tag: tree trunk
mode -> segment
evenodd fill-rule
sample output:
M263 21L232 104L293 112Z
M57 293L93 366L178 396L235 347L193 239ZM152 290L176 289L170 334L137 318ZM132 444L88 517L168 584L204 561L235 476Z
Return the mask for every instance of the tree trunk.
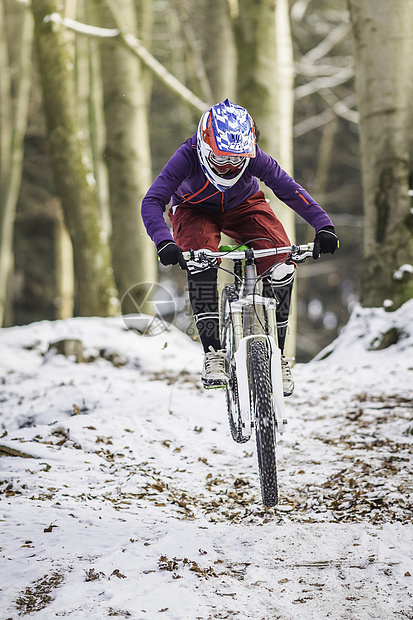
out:
M238 68L238 103L246 107L256 121L261 133L259 145L263 150L276 159L281 166L291 175L293 170L292 141L293 115L293 62L288 0L278 0L274 2L267 0L246 0L238 6L240 11L237 28ZM292 242L295 238L294 212L267 190L266 193L277 216L282 222ZM287 342L287 355L295 355L296 319L295 303L292 303L289 325L289 334Z
M56 312L55 313L56 319L65 319L73 316L74 298L73 252L71 240L65 224L63 214L59 207L55 225L55 272L57 293L57 297L55 301Z
M105 155L109 174L110 200L112 219L112 253L115 276L120 296L123 301L121 310L124 314L139 311L149 312L150 308L142 305L146 292L143 288L141 297L137 284L157 282L157 264L155 248L144 228L139 209L141 201L152 181L148 121L147 93L140 60L132 56L129 51L120 46L115 47L102 45L102 66L107 142ZM125 32L136 33L136 13L133 0L120 0L118 4L120 22L127 25ZM103 27L114 27L113 19L104 2L98 2L99 12ZM130 304L131 296L126 294L131 287L135 287L134 296L135 303Z
M378 2L374 0L348 0L353 30L356 77L356 89L360 119L360 140L365 221L364 232L364 255L362 279L362 304L368 307L381 306L386 299L392 300L394 310L413 295L413 204L412 197L408 195L413 165L412 155L413 63L413 0L400 0L396 2Z
M237 95L237 53L232 16L230 10L230 3L226 0L210 0L208 3L208 8L207 12L208 22L205 26L205 38L206 46L205 61L206 69L214 100L213 104L228 98L235 103Z
M0 11L0 71L1 75L0 84L0 326L3 326L7 294L12 289L8 284L12 274L13 262L13 231L16 207L21 181L23 154L23 143L27 120L27 112L31 79L31 60L33 33L33 20L31 14L25 9L18 9L19 13L20 31L16 41L7 41L8 31L5 26L5 4L1 2ZM18 51L15 55L14 70L10 71L9 47L14 45ZM11 79L12 75L16 76L15 82Z
M108 173L104 157L104 152L106 141L106 134L104 114L102 74L99 42L90 36L87 40L88 50L88 91L87 96L88 100L87 113L88 127L94 174L96 180L99 204L102 220L102 226L109 236L111 232L111 222ZM84 14L84 19L87 24L97 22L94 3L83 0L82 7ZM78 37L79 43L82 37Z
M238 73L238 101L248 109L255 119L261 131L261 147L272 156L291 174L293 165L292 148L293 92L293 57L287 0L278 0L274 2L267 0L246 0L240 6L240 12L237 23Z
M116 293L111 266L108 240L102 229L95 182L90 170L86 166L83 155L76 110L73 69L65 44L65 32L60 24L54 22L52 16L58 12L56 0L32 0L32 9L35 20L35 40L43 89L43 99L48 128L49 145L57 192L60 197L73 246L75 274L77 283L80 314L86 316L96 315L100 316L113 315L118 311Z

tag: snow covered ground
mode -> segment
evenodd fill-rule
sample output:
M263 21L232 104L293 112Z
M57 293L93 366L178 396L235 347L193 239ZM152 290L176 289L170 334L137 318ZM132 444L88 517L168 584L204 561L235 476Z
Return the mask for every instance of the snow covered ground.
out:
M122 319L79 318L0 330L0 424L1 464L0 545L1 566L0 619L34 618L44 620L63 617L94 620L112 617L142 619L367 620L413 618L412 504L413 370L413 299L395 313L357 308L339 339L311 363L295 366L296 393L286 401L289 426L279 445L280 506L267 510L261 506L254 443L236 445L229 436L223 392L204 392L199 381L202 358L200 347L174 328L151 338L126 329ZM68 358L48 346L64 338L80 339L84 350Z

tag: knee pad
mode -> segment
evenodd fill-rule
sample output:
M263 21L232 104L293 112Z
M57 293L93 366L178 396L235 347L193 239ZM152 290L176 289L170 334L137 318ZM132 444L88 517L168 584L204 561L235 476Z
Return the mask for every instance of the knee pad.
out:
M272 286L276 288L283 287L293 283L295 274L295 267L293 264L281 263L277 263L274 267L268 279Z

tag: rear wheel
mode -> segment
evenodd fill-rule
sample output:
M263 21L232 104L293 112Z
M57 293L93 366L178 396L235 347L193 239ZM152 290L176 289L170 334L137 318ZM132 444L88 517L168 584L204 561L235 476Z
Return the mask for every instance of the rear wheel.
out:
M246 434L242 421L239 402L235 361L234 357L235 349L234 327L231 312L230 303L239 298L234 286L228 285L223 288L221 299L221 346L226 352L226 362L228 378L228 383L226 389L227 410L231 436L238 443L245 443L250 439L250 435Z
M276 440L275 419L272 400L269 361L266 345L263 340L252 340L250 346L250 364L251 388L254 411L254 418L258 463L263 504L268 507L274 507L278 502L276 459Z

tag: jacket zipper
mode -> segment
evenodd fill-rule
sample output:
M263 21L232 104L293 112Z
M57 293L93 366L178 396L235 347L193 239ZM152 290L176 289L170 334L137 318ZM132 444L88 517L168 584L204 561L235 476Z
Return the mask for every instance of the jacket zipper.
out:
M299 194L298 195L305 203L305 204L309 205L310 204L308 200L297 190L295 190L295 194Z

